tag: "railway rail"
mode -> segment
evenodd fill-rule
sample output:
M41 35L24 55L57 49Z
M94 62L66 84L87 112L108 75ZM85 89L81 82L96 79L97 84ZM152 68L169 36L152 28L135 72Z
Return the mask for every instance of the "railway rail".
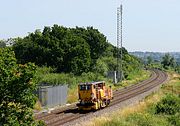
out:
M158 70L152 70L152 72L151 77L147 80L141 82L137 84L126 87L127 88L117 90L113 92L114 96L114 98L108 107L113 107L113 106L122 102L129 99L139 95L152 89L163 83L167 80L168 76L165 72ZM38 120L42 120L49 126L58 126L66 124L68 122L70 122L93 113L92 111L90 112L83 112L85 113L78 111L78 110L75 104L73 105L71 105L67 108L57 109L53 111L50 113L43 113L35 116L36 119ZM100 109L99 111L101 111Z

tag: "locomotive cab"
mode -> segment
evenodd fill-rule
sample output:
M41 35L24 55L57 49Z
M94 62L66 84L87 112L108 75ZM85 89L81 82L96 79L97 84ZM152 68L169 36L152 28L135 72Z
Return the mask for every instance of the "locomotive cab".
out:
M105 84L105 82L103 81L99 82L95 82L85 83L80 83L78 86L79 103L77 105L80 111L81 110L96 110L106 106L110 103L110 101L112 98L112 89L110 88L111 89L106 89Z

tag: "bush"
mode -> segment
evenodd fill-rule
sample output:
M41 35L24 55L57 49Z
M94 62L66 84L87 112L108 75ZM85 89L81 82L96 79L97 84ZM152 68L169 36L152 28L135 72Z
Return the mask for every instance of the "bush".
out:
M9 48L3 48L5 49L0 49L0 121L3 125L4 126L16 126L20 125L25 126L32 125L30 126L38 125L34 120L33 116L33 112L32 110L36 102L36 98L33 92L36 88L36 81L35 77L36 67L34 64L30 63L23 65L15 63L17 62L13 51Z
M176 126L180 126L180 113L176 113L178 114L173 115L168 118L168 120L172 125Z
M178 96L170 94L169 94L165 96L161 101L156 104L155 111L156 114L161 114L159 113L165 114L172 115L177 113L180 112L180 98Z

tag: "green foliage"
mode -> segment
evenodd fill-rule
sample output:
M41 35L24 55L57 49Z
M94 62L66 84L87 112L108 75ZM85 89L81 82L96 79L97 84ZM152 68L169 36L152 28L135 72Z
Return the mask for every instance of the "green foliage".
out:
M9 125L13 126L22 125L26 126L31 125L36 125L36 123L33 118L32 114L33 114L32 110L36 101L36 98L33 92L36 88L36 84L34 76L36 71L36 68L34 64L30 63L24 65L18 64L16 63L16 59L13 51L9 48L4 48L0 49L0 100L0 121L4 126Z
M87 29L78 27L77 27L74 29L75 28L71 29L73 33L74 34L78 36L81 36L89 45L91 54L91 58L95 60L96 59L97 59L103 55L105 51L108 46L108 44L106 38L103 34L98 31L98 29L94 29L93 27L87 27Z
M117 59L116 58L111 56L109 57L105 57L107 56L103 57L102 56L101 61L105 63L108 68L108 71L116 71L117 67ZM119 65L119 67L120 67L120 66Z
M180 73L180 65L177 65L175 69L176 72L179 73Z
M76 81L76 79L73 74L68 74L62 73L60 74L56 73L53 73L49 74L45 74L41 80L40 79L40 84L56 85L60 85L67 84L71 87L73 85L77 84Z
M167 120L162 118L158 118L157 116L154 116L150 114L146 113L134 113L132 114L131 114L124 118L125 117L120 117L116 116L110 121L107 122L102 125L103 126L169 126L169 124Z
M6 44L4 40L0 40L0 48L2 48L6 47Z
M106 76L107 72L108 72L108 67L106 63L107 62L105 62L101 59L99 58L96 62L96 64L93 70L93 71L102 75Z
M152 115L148 113L135 113L130 115L129 115L127 119L125 120L128 122L132 125L141 126L169 126L169 124L166 120L162 118L161 120L161 118L157 118L157 117Z
M136 57L128 54L125 54L123 60L124 58L123 65L123 69L124 73L123 73L125 78L129 78L128 77L131 72L137 71L141 69L142 69L142 64L140 60Z
M165 97L159 102L157 104L155 108L155 113L157 114L161 113L171 115L175 114L180 112L180 97L170 94L167 94L169 95L165 95L167 96Z
M83 28L66 28L61 26L55 25L52 27L46 27L44 28L42 34L40 30L37 30L33 33L31 33L26 37L22 39L20 38L16 39L16 41L13 47L14 50L19 63L23 63L32 62L40 66L46 65L47 66L55 67L58 73L59 72L64 72L68 73L71 72L77 75L79 75L90 70L92 70L93 66L98 58L102 56L106 49L108 44L107 45L106 37L97 30L92 27L87 27L87 29Z
M148 56L147 59L147 63L149 66L152 62L153 64L153 60L151 56Z
M69 37L64 39L64 43L66 43L65 52L63 59L64 59L63 66L63 71L66 72L71 72L77 75L79 75L84 72L87 72L89 70L91 61L89 45L87 44L85 40L79 37L75 36L69 36Z
M83 28L79 27L73 28L68 28L61 26L55 25L52 27L45 27L42 32L40 30L36 30L34 33L31 33L27 36L23 38L19 38L15 39L15 43L13 46L18 62L23 64L28 62L32 62L39 66L45 66L55 68L57 73L72 73L76 75L80 75L87 72L94 72L102 75L106 75L108 71L113 71L119 69L118 71L120 71L121 66L117 66L117 57L120 57L120 53L122 49L123 55L123 67L125 78L127 78L128 74L135 69L140 69L141 63L136 57L129 55L125 48L119 49L107 42L106 37L96 29L92 27Z
M180 113L176 113L178 114L173 115L168 118L168 120L172 125L176 126L180 126Z
M175 68L176 64L174 57L170 56L169 52L167 55L166 53L164 57L162 57L162 62L161 63L163 66L163 68L168 69L170 67Z
M40 67L37 67L37 71L35 77L36 75L37 80L37 84L38 83L42 82L42 79L46 77L44 76L48 74L55 73L53 72L57 70L56 69L49 67L44 66Z
M143 77L143 74L146 74L140 70L136 69L135 70L129 73L127 78L125 79L129 80L133 80L137 78L133 78L137 76Z
M81 76L77 76L71 73L70 74L62 73L52 73L44 74L44 76L41 76L41 79L39 79L39 83L41 84L54 85L59 85L68 84L69 88L77 88L77 84L79 84L81 82L89 82L98 81L105 80L105 78L101 75L98 73L86 72L88 73L82 73L82 75Z

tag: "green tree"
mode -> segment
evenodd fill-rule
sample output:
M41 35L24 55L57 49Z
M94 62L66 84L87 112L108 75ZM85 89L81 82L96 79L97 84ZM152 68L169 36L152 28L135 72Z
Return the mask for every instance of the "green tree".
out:
M148 56L147 59L147 65L151 65L153 62L153 60L151 56Z
M59 69L62 67L63 57L63 51L61 47L60 46L60 41L56 38L52 36L51 37L49 32L48 34L48 31L42 33L39 31L35 31L35 33L32 33L28 36L22 39L21 38L17 39L17 40L13 47L14 51L15 51L16 57L18 60L18 62L23 64L29 62L33 62L37 65L41 66L45 65L54 67L58 69Z
M65 38L64 37L63 43L67 43L64 46L64 51L65 53L63 59L63 71L67 72L71 72L78 75L82 74L84 72L88 72L89 70L91 61L90 52L89 46L83 38L76 36L72 36L70 35Z
M97 59L103 55L105 51L108 46L108 43L106 38L103 34L98 31L98 29L94 29L93 27L87 27L86 29L84 28L76 27L75 29L71 29L72 33L73 34L74 34L83 38L84 38L89 45L91 54L91 58L93 59L93 63L96 62Z
M177 65L175 69L176 72L179 73L180 73L180 65Z
M105 63L106 63L107 68L108 66L108 71L116 71L117 65L117 59L111 56L107 57L106 58L105 56L100 59Z
M23 65L15 63L17 62L13 51L9 48L3 48L5 49L0 49L0 93L0 122L1 122L3 126L16 126L21 125L25 126L32 125L36 125L38 124L34 121L33 114L32 110L36 101L36 98L33 92L36 88L35 78L34 77L36 70L36 68L34 64L30 63Z
M52 27L45 27L42 34L40 30L36 30L34 33L30 33L29 35L22 39L16 39L16 41L13 47L14 50L19 63L22 63L33 62L37 65L41 66L45 65L53 67L57 69L57 72L72 72L75 74L80 74L89 70L91 70L92 66L95 65L97 59L102 56L105 51L108 44L107 43L106 37L97 30L92 27L88 27L87 29L83 28L66 28L61 26L55 25Z
M107 75L108 69L107 63L102 60L104 59L99 58L96 62L96 64L93 70L95 72L105 76Z
M0 40L0 48L2 48L6 47L6 44L4 40Z
M107 42L106 37L102 34L96 29L95 29L92 27L87 27L87 36L86 40L89 45L90 45L91 54L91 58L93 59L97 59L101 56L102 56L104 52L107 47Z
M112 71L116 70L117 66L117 57L120 57L120 53L122 49L123 55L123 59L122 63L124 64L122 69L129 72L125 72L127 76L128 73L134 69L139 69L140 63L138 59L134 57L129 55L127 50L124 48L120 49L107 42L106 37L96 29L92 27L83 28L79 27L73 28L68 28L61 26L55 25L52 27L46 27L41 31L37 29L34 33L30 33L27 37L15 39L15 43L13 46L18 62L23 64L29 62L33 62L39 66L46 66L51 67L56 69L55 73L56 72L64 72L69 73L71 72L77 75L79 75L85 72L90 72L88 71L94 72L95 69L101 73L108 70ZM98 68L101 64L103 69ZM105 69L107 65L107 70ZM127 64L130 63L131 65Z
M163 68L168 69L170 67L175 68L176 64L176 62L174 58L175 57L170 56L169 52L167 55L166 53L164 57L162 57L162 62L161 63L163 66Z

